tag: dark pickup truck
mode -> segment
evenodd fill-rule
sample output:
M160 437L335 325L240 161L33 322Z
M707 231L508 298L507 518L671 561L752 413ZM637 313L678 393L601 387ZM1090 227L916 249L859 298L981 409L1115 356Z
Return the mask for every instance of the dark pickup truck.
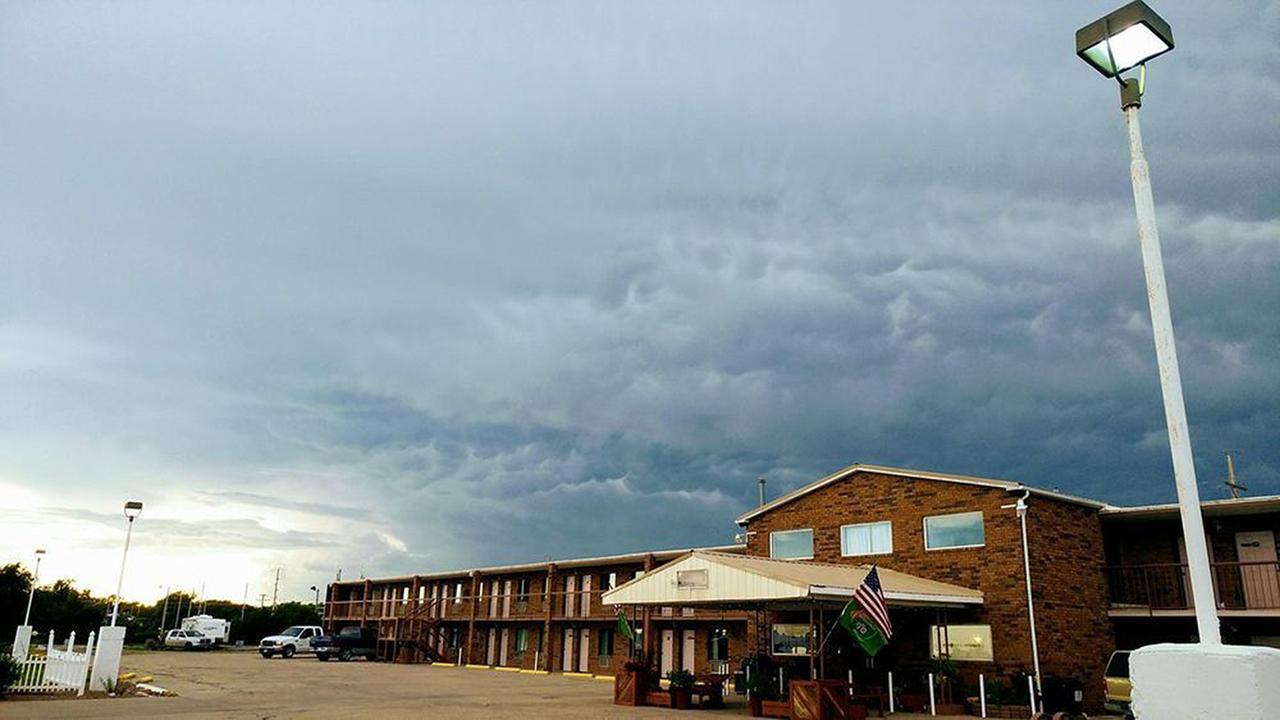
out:
M371 661L377 657L377 630L372 628L354 626L342 628L336 634L321 636L312 641L312 648L319 661L328 661L332 656L341 661L348 661L354 656L362 656Z

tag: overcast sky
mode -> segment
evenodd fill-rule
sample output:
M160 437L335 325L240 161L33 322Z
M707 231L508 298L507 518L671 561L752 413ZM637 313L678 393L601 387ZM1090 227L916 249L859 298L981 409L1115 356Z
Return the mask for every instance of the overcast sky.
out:
M27 559L36 544L49 547L45 578L68 576L104 594L115 587L125 499L143 499L124 594L148 599L166 583L230 597L270 592L270 568L283 567L282 597L301 597L341 569L349 577L729 542L762 474L774 495L856 461L1012 479L1123 504L1173 500L1171 471L1136 233L1118 88L1074 57L1073 31L1120 2L643 2L5 2L0 24L0 561ZM1179 47L1150 66L1143 116L1202 494L1222 498L1227 448L1252 495L1280 492L1280 3L1160 1Z

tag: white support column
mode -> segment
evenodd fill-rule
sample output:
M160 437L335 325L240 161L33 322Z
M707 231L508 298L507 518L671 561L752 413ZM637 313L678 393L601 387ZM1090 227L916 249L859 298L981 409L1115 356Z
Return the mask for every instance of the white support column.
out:
M934 678L934 674L929 672L928 677L929 703L930 716L936 715L935 697Z
M889 711L891 713L895 712L895 697L893 681L893 675L892 671L888 671Z
M30 643L32 635L32 626L28 625L20 625L16 629L13 645L12 655L15 660L25 660L29 654Z
M90 677L89 690L97 692L104 692L109 682L113 682L118 678L126 627L122 626L104 626L99 629L97 645L97 651L94 655Z

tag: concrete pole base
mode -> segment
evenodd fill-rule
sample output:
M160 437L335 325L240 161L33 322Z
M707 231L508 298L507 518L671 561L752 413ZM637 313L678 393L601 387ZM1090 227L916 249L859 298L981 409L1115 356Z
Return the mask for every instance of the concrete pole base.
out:
M1138 720L1260 720L1273 718L1280 705L1280 650L1263 647L1169 643L1147 646L1134 651L1130 657L1133 709Z
M17 660L25 660L28 656L33 630L32 626L28 625L21 625L16 628L15 636L12 648L12 657Z

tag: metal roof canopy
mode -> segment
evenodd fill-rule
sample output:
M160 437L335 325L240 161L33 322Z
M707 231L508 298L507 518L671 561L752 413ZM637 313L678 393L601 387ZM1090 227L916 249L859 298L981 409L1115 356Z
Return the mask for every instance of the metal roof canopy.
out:
M604 593L601 601L606 605L765 606L799 602L847 602L872 567L868 565L840 565L745 556L706 551L693 551L643 576ZM960 607L984 604L981 591L931 580L880 567L878 571L886 602L893 606Z

